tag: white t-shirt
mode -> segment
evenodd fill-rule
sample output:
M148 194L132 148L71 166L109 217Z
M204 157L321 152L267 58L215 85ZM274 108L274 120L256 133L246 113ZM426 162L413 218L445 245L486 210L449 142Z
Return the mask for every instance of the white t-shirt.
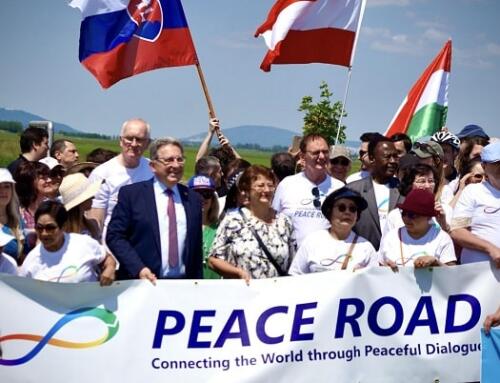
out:
M354 173L347 177L346 182L346 184L359 180L366 178L369 176L370 176L370 172L367 170L361 170L361 171Z
M338 240L332 237L328 230L319 230L307 236L302 243L292 262L289 271L290 275L294 275L333 270L340 270L354 239L355 235L352 231L345 241ZM372 265L378 265L377 253L372 244L362 237L358 237L347 266L346 270L350 271Z
M307 235L315 231L329 228L330 224L328 220L326 220L321 211L321 205L314 206L315 197L312 192L316 186L319 190L319 202L322 203L327 195L336 190L344 186L342 182L327 175L323 182L317 185L312 182L305 176L304 171L300 173L286 177L281 181L277 188L273 201L273 207L277 212L281 212L288 216L292 221L294 230L294 234L298 247Z
M379 252L379 260L381 264L388 260L392 260L399 266L413 266L414 260L421 256L431 255L437 258L440 262L445 263L456 261L453 243L451 237L445 232L436 226L432 225L424 236L418 239L412 238L408 233L406 227L394 229L387 233L381 242L381 246ZM402 247L402 255L401 252L401 242L398 234L401 229Z
M385 227L385 224L389 210L390 189L387 184L380 184L372 180L375 197L376 200L380 227L381 229Z
M25 260L19 269L19 275L36 279L55 282L68 282L75 283L82 282L97 281L97 266L104 261L106 254L103 246L89 236L75 233L64 233L64 245L57 252L51 252L45 249L40 242L27 256Z
M493 187L490 183L485 181L481 183L467 185L462 192L453 213L452 227L456 223L467 219L472 234L495 245L500 248L500 237L499 233L500 223L500 190ZM468 263L491 260L488 254L473 249L463 248L461 255L461 263Z
M112 213L117 203L119 190L122 186L148 180L152 178L153 174L150 168L148 159L142 157L139 164L136 168L127 168L119 162L118 157L115 157L95 168L88 179L92 182L99 181L104 181L93 200L92 207L97 208L105 209L105 218L102 238L105 239L107 226L111 218Z
M382 236L383 238L386 234L394 229L399 228L404 226L404 223L402 219L401 212L400 208L396 208L388 213L384 228L382 230ZM452 220L453 210L451 206L442 204L442 206L446 216L446 223L450 226ZM440 228L440 226L436 219L432 216L432 224Z
M4 253L0 253L0 273L4 273L8 274L17 275L17 264L15 260L10 256Z

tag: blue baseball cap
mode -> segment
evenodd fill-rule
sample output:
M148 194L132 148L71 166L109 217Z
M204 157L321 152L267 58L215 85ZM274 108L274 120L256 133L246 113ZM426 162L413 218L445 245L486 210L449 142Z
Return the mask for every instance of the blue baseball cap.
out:
M500 161L500 141L499 141L492 143L485 146L482 150L480 155L482 163L495 163Z
M215 184L212 178L202 175L195 175L190 178L188 182L188 187L195 190L198 189L215 190Z
M469 124L464 127L457 135L458 138L462 139L468 137L482 137L488 139L489 139L489 137L481 127L477 125L471 124Z

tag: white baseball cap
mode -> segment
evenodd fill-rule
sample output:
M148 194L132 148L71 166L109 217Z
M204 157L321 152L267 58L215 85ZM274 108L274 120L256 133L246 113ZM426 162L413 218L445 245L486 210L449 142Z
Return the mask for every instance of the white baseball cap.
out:
M6 182L14 184L15 182L11 174L8 169L4 168L0 168L0 183Z

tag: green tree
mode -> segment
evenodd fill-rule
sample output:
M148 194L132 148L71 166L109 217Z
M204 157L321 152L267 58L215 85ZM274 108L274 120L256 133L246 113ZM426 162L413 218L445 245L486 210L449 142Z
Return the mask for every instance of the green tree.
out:
M322 80L320 87L320 101L314 104L312 95L303 97L298 111L305 112L303 131L304 135L313 133L322 135L327 138L329 145L333 145L337 134L338 125L343 103L340 101L333 102L330 98L334 95L329 90L328 84ZM343 143L346 138L344 131L347 128L342 124L338 142ZM344 117L348 115L344 110Z

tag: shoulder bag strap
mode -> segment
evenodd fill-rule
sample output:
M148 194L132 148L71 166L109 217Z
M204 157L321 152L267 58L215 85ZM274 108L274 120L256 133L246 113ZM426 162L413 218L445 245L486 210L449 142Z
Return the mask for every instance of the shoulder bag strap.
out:
M283 271L274 258L273 258L265 244L263 242L261 238L258 234L255 229L248 221L241 209L238 209L240 215L247 226L254 236L267 258L275 268L280 276L287 276L288 274L284 272Z
M341 267L341 270L346 270L347 266L349 262L352 257L352 253L358 238L358 235L356 234L351 245L350 246L347 254L345 258Z
M403 250L402 233L402 228L399 228L398 233L400 244L400 255L402 264L404 267L405 263L403 254Z

